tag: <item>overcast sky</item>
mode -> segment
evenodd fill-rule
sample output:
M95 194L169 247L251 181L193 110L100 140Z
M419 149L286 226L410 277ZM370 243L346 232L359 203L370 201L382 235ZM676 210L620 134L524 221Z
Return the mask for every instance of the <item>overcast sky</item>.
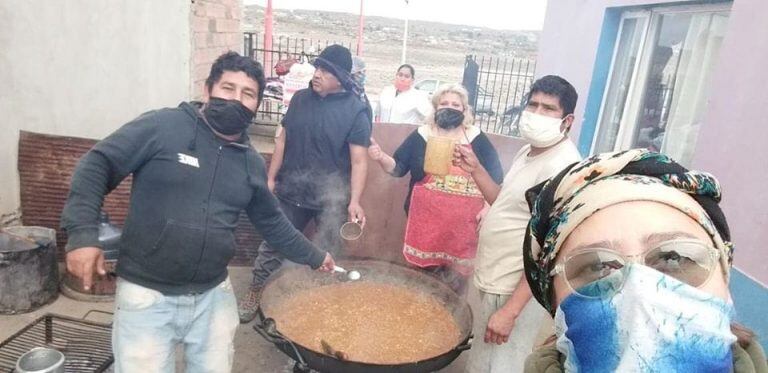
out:
M381 16L397 18L405 18L406 8L412 19L489 27L498 29L517 30L541 30L545 14L546 0L470 0L466 1L452 0L410 0L407 8L404 0L364 0L364 13L368 16ZM344 12L358 14L360 7L360 0L273 0L273 7L277 9L306 9ZM243 0L246 5L254 4L266 7L266 0Z

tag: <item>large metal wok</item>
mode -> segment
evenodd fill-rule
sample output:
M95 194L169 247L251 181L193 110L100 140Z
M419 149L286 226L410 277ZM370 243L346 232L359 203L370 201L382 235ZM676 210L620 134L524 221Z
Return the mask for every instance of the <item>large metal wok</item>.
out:
M424 360L392 365L383 365L361 362L340 360L333 356L309 349L281 334L271 316L275 306L300 291L344 281L343 275L337 276L310 270L306 267L285 267L273 275L265 287L262 297L260 310L254 329L267 340L275 344L277 348L296 361L293 371L304 372L313 369L322 372L347 373L410 372L432 372L440 369L451 363L461 352L471 348L472 314L469 305L453 291L441 282L421 272L391 263L372 260L355 260L338 263L345 268L359 270L362 275L362 280L403 286L416 291L434 296L454 318L461 332L460 342L452 349L440 355Z

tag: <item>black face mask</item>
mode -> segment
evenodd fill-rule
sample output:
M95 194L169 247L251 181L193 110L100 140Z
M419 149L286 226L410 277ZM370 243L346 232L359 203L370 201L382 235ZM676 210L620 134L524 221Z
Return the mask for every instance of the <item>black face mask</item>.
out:
M215 97L211 97L203 109L203 113L211 127L218 132L224 135L236 135L242 133L250 124L254 116L253 112L237 100L228 100Z
M457 127L463 122L464 118L464 112L451 108L440 108L435 113L435 120L439 127L445 129L452 129Z

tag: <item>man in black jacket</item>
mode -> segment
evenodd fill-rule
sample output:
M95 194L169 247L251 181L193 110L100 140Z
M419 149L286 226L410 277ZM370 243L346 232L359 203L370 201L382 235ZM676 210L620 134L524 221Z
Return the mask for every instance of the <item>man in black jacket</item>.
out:
M319 247L329 250L338 249L342 244L339 234L339 229L345 220L365 223L365 216L360 201L367 173L367 148L370 142L371 122L368 106L361 100L351 76L352 58L349 49L339 45L330 45L322 51L313 64L316 68L309 88L296 92L282 121L282 131L276 140L276 147L270 163L268 178L269 188L277 195L282 209L297 229L303 230L313 219L318 229L314 238ZM255 265L253 281L250 290L239 303L240 322L249 322L255 317L263 287L269 276L281 266L284 256L266 244L261 244Z
M266 168L263 159L250 145L245 132L262 98L265 75L260 64L230 51L217 59L206 82L203 103L183 103L177 107L148 112L122 127L93 147L80 161L73 176L70 193L62 215L62 226L68 234L66 263L69 271L82 279L87 290L91 285L93 273L105 274L103 254L98 242L98 217L104 196L131 173L133 178L129 212L121 239L117 271L118 279L113 330L113 347L118 372L173 372L175 346L184 345L187 371L229 372L232 366L234 333L238 322L236 303L226 268L235 251L234 230L240 213L243 209L265 240L291 260L327 271L332 270L334 263L330 254L318 250L295 228L280 210L276 199L267 186Z

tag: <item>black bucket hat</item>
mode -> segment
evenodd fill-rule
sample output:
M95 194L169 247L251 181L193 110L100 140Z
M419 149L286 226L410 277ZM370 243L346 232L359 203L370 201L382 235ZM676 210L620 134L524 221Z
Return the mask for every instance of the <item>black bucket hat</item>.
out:
M344 82L349 79L353 63L351 53L349 49L341 45L334 44L325 48L313 62L314 67L320 67L332 73L340 82Z

